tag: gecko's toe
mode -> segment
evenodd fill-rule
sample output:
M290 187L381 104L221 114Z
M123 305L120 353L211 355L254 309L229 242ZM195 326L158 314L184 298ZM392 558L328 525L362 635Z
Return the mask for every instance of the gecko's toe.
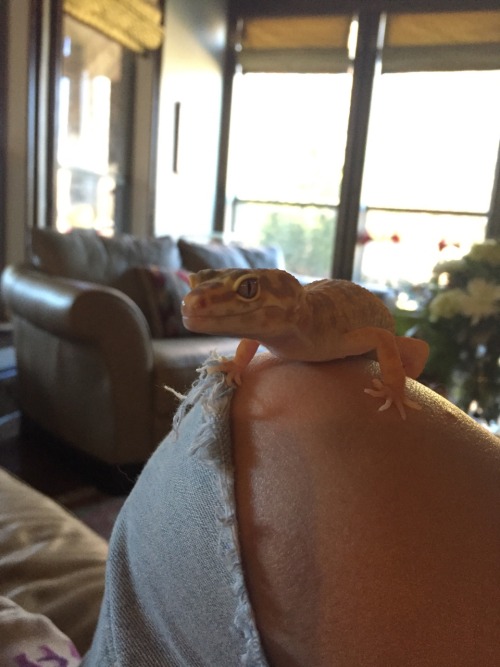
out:
M241 386L242 382L242 375L243 369L232 361L228 361L218 366L218 370L225 374L225 381L228 386L234 388Z
M208 375L211 375L220 372L226 372L226 368L229 360L225 357L221 357L220 359L206 366L206 371Z
M381 412L385 411L390 408L393 403L393 402L392 398L387 398L384 404L378 408L378 411Z
M409 408L417 410L421 410L422 408L421 404L417 402L407 398L405 398L403 402L405 406L409 407Z
M406 416L406 411L404 407L404 405L402 401L396 400L398 401L394 401L396 407L402 419L402 420L406 420L407 414Z
M226 374L226 378L225 378L227 386L235 388L241 386L242 383L241 376L240 372L236 371L231 371Z
M372 379L372 383L375 388L365 388L364 392L372 396L372 397L386 399L387 406L385 403L383 409L387 409L391 405L393 398L393 392L377 378Z
M374 378L372 381L374 388L368 388L364 389L364 392L373 397L382 399L385 401L378 409L379 413L387 410L394 404L403 420L406 420L407 415L405 407L412 409L419 410L421 409L420 404L404 396L401 399L398 394L390 387L386 385L378 378Z

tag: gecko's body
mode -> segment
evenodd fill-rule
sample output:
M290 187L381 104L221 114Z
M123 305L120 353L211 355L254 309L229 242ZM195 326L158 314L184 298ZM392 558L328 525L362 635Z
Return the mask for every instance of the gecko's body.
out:
M405 376L416 378L422 371L428 356L428 345L422 341L395 335L393 317L383 302L369 291L349 281L339 280L320 280L303 286L290 274L284 271L267 269L255 270L228 269L202 271L190 277L192 290L184 299L182 311L185 327L194 332L241 337L234 360L225 360L215 369L225 372L228 384L240 384L242 372L251 360L260 343L278 357L292 360L310 362L326 361L365 354L375 351L379 362L383 381L374 380L375 389L366 389L369 394L386 399L382 410L394 403L404 418L404 405L415 408L419 406L405 398Z

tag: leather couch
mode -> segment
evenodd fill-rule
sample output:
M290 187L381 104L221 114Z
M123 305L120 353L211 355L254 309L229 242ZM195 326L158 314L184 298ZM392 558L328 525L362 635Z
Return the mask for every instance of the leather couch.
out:
M186 273L206 268L283 268L283 259L276 248L252 249L218 243L197 243L169 237L143 239L127 235L106 238L86 229L63 234L47 229L33 229L30 256L26 263L6 268L2 276L2 294L12 322L17 361L19 401L23 415L63 442L97 460L116 467L143 463L168 431L178 400L165 386L183 394L196 378L196 370L214 349L223 356L233 354L237 343L234 339L194 335L183 329L180 314L180 302L188 289Z

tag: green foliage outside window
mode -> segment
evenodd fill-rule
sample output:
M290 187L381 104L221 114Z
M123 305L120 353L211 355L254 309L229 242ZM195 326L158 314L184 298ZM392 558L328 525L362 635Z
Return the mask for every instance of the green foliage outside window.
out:
M318 277L326 277L330 275L332 260L332 246L335 228L334 214L320 212L316 209L309 209L304 216L305 209L295 210L289 208L285 211L275 211L269 215L268 221L262 226L261 239L262 244L279 245L284 252L287 270L300 274Z

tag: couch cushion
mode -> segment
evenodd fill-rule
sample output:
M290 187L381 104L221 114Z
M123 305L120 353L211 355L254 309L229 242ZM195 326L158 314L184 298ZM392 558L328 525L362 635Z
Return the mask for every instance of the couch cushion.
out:
M237 268L251 268L250 264L241 251L237 246L230 245L214 242L204 244L188 241L184 239L179 239L178 244L182 259L183 267L189 271L194 272L210 268L214 269Z
M176 270L181 267L180 253L176 243L171 237L147 238L140 238L125 234L110 238L100 236L93 230L74 230L66 235L51 229L33 229L32 234L32 243L31 252L33 264L47 273L111 286L128 268L136 266L147 266L153 264Z
M253 269L264 269L268 268L273 269L285 269L285 260L283 252L278 246L252 247L248 247L236 244L232 246L239 250Z

